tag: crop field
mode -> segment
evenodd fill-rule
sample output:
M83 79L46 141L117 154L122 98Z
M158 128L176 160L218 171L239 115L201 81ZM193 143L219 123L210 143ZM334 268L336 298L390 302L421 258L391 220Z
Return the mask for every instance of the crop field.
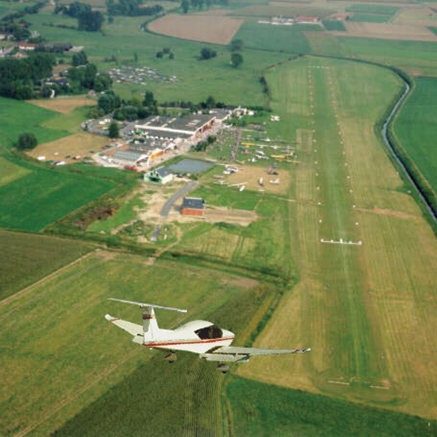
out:
M86 243L53 237L6 231L0 229L0 299L2 300L13 294L14 292L32 284L91 250L91 247Z
M116 185L112 182L105 180L87 177L80 174L67 173L40 167L27 163L12 163L2 158L0 165L7 163L3 168L8 171L2 175L8 181L0 186L0 227L10 229L37 232L46 226L108 191ZM19 168L19 177L15 176L17 167Z
M362 20L358 15L357 19L346 22L347 36L354 37L380 39L399 41L435 42L437 41L436 37L426 26L408 25L398 25L375 19L368 18L363 14ZM344 36L344 34L340 34L339 36ZM374 16L377 17L384 17L382 16Z
M430 184L436 194L437 192L437 152L436 143L437 127L436 120L435 103L437 96L437 79L431 78L420 77L415 79L415 86L412 94L406 102L398 116L395 123L394 128L397 139L413 160Z
M386 65L391 65L402 69L414 76L421 75L435 77L437 64L437 43L428 41L409 41L380 39L368 37L364 38L360 37L347 37L344 32L334 32L328 34L316 32L306 33L307 40L311 46L312 53L344 57L349 57L370 60ZM362 23L353 23L355 25ZM389 58L386 53L390 54Z
M0 435L50 434L87 406L64 435L76 435L116 435L122 430L132 429L133 435L169 435L177 429L192 435L196 429L211 429L216 434L221 432L220 379L214 364L202 362L195 356L184 356L172 366L163 361L161 353L145 350L131 342L129 335L108 323L103 317L107 312L138 323L141 317L138 308L106 301L108 297L150 301L189 309L189 313L183 316L161 311L158 315L161 326L172 327L194 318L210 319L239 333L242 345L274 297L274 288L254 280L219 271L200 268L182 263L156 261L152 266L142 257L98 251L86 256L31 288L0 304L1 336L2 349L8 353L0 354L2 419L0 423ZM172 397L172 420L168 420L169 397ZM153 413L154 421L146 420ZM135 404L142 408L131 408Z
M322 20L323 25L326 30L329 31L346 31L346 28L343 22L343 21L328 19L324 19L326 20Z
M396 6L377 4L353 4L346 7L345 10L346 12L361 13L376 14L392 16L400 10L400 8Z
M263 24L250 22L246 22L237 33L235 38L242 39L247 47L273 51L282 51L288 53L311 53L311 47L305 35L306 32L321 32L322 28L318 26L303 25L285 26L275 26L268 24Z
M275 435L290 435L290 430L295 435L310 437L322 436L331 437L363 435L385 437L403 437L434 435L437 429L437 422L397 413L389 412L374 408L365 408L339 399L292 390L287 390L253 381L241 378L231 377L226 389L232 412L232 423L235 435L242 435L250 437L273 435L271 430L275 430Z
M225 16L221 16L216 14L208 15L203 14L185 15L170 14L154 21L149 25L149 29L154 32L168 36L190 40L226 45L230 43L233 37L238 30L242 23L242 20Z
M341 397L427 417L437 417L435 388L437 371L433 353L437 345L433 333L436 328L436 299L432 292L433 274L437 265L437 249L434 236L413 199L402 192L402 183L374 132L373 125L400 87L400 81L388 71L372 66L347 62L318 60L310 58L293 62L271 71L268 76L273 98L273 109L284 120L305 116L307 133L298 142L297 152L301 163L296 169L292 184L292 201L288 206L288 216L293 223L292 230L279 238L287 239L299 280L298 285L286 294L274 317L260 336L257 345L282 348L292 344L301 347L311 346L314 350L308 360L275 361L266 366L256 361L238 369L241 375L266 382L281 381L282 385Z

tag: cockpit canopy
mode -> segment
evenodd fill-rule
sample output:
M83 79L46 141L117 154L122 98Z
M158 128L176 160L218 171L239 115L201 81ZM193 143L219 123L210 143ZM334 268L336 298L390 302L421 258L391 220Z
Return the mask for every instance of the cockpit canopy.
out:
M208 326L198 329L194 331L199 338L203 340L212 339L222 338L223 336L223 331L217 326L212 324Z

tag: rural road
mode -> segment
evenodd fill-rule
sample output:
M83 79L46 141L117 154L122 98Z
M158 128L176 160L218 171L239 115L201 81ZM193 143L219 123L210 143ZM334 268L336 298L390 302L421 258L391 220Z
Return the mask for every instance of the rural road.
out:
M196 187L197 183L196 181L189 181L184 187L172 195L167 201L162 208L160 212L161 220L167 217L170 211L174 204L179 198L183 196ZM161 228L161 223L158 223L154 231L151 236L151 241L156 241L159 235Z

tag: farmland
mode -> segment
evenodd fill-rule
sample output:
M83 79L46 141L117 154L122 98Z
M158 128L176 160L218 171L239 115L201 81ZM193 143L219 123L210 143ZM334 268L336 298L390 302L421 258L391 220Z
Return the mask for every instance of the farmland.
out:
M415 80L415 87L411 96L406 103L396 120L394 129L396 137L419 168L432 187L435 193L437 193L437 150L435 146L435 140L437 132L436 123L435 100L437 97L437 80L433 78L420 77Z
M90 251L91 247L85 243L47 236L29 234L12 232L0 230L0 287L1 293L0 297L2 300L19 290L34 283L52 273L65 265Z
M189 317L210 318L239 332L243 343L253 327L249 321L257 314L254 321L262 315L261 309L274 297L272 286L214 270L199 269L192 264L188 275L185 264L158 261L153 265L146 265L144 258L101 251L89 255L42 282L25 293L0 306L0 318L2 322L2 349L8 353L1 353L2 388L1 392L2 418L0 433L22 435L32 431L42 435L48 434L127 377L126 381L103 398L90 411L94 420L78 421L85 427L79 435L98 435L106 429L116 434L120 427L148 427L153 435L170 435L173 426L190 430L205 426L212 427L217 433L221 426L221 413L218 391L220 380L214 367L202 362L196 357L187 357L170 368L162 359L160 353L148 352L130 342L129 337L106 322L101 314L110 312L134 321L141 316L133 307L117 306L105 299L112 296L141 299L146 289L151 300L191 309ZM127 410L132 411L130 397L145 396L137 413L142 416L145 411L155 411L160 421L137 422L121 408L109 414L105 408L113 408L114 402L119 405L121 391ZM175 326L188 317L177 317L172 313L160 312L159 317L163 326ZM171 411L174 421L168 421L167 408L169 395L173 397L179 407ZM197 415L195 405L202 400L209 415ZM189 294L180 292L180 288L192 290ZM100 411L98 420L94 410Z
M320 7L309 4L257 4L226 11L243 23L236 34L227 28L227 36L244 39L244 62L238 70L229 66L230 50L217 40L183 41L140 29L145 17L115 17L100 35L57 27L76 24L76 20L45 10L28 18L44 37L85 46L89 58L105 70L120 64L133 65L134 52L142 65L179 77L175 84L153 82L145 87L118 83L114 88L126 99L151 89L160 102L181 99L197 102L210 95L227 103L269 107L242 127L243 141L257 141L254 137L268 137L273 145L291 144L297 155L296 163L276 162L281 184L260 190L259 177L266 176L271 161L243 162L241 171L228 177L229 183L247 183L244 191L218 184L213 171L201 175L193 195L203 197L211 209L244 211L251 219L243 226L223 221L173 219L164 224L165 236L154 245L127 235L141 218L144 235L154 228L158 210L152 199L177 190L177 183L161 190L143 185L133 190L135 175L80 164L61 169L27 161L8 151L23 125L36 134L41 145L32 155L66 153L75 141L85 142L77 126L87 111L59 101L24 103L0 99L0 227L33 233L0 231L1 410L0 435L159 435L333 435L423 436L437 434L437 362L435 272L437 268L436 237L411 194L411 187L398 173L374 127L404 86L398 76L388 69L361 62L315 56L320 55L368 60L400 68L411 74L414 88L394 124L395 136L435 188L434 111L437 90L435 79L437 62L436 42L411 39L427 37L422 21L433 21L432 13L416 4L414 9L421 31L402 4L341 5L371 22L342 22L326 32L320 27L298 25L291 28L257 24L253 20L286 10L327 16L338 6L328 3ZM188 315L158 314L160 325L167 328L197 318L210 320L237 333L236 345L275 348L312 347L311 355L253 358L249 363L231 368L230 376L219 375L214 365L182 353L171 367L163 361L160 352L144 350L103 319L105 312L139 323L138 309L106 301L109 296L188 308ZM83 231L71 226L81 207L103 196L118 212L106 221L96 221ZM116 247L114 232L126 226L116 251L103 244L80 242L90 237ZM207 45L217 50L217 58L199 62L199 51ZM169 46L176 59L157 59L155 53ZM224 163L228 150L201 152ZM76 240L35 234L46 232L75 235ZM369 19L377 16L392 21L390 25ZM268 82L267 92L260 84L260 75ZM177 18L198 19L199 13ZM238 161L249 158L241 150ZM115 55L114 63L103 59Z
M95 178L84 177L83 175L52 170L22 162L18 164L8 164L4 167L9 172L3 177L8 177L8 183L0 185L0 226L4 228L37 232L41 229L108 191L115 186L113 182ZM16 177L15 169L19 168L19 177ZM2 159L0 163L7 163L7 159Z

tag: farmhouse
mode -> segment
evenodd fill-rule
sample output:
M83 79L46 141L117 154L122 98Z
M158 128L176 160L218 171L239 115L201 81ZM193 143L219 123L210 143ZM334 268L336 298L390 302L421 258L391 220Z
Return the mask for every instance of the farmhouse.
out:
M173 180L173 174L167 167L163 167L163 166L156 169L153 169L148 172L144 174L144 181L153 182L153 183L162 184L162 185L167 183Z
M203 199L201 198L189 197L185 197L183 200L181 207L181 214L183 215L200 216L204 216L205 212L205 203Z

